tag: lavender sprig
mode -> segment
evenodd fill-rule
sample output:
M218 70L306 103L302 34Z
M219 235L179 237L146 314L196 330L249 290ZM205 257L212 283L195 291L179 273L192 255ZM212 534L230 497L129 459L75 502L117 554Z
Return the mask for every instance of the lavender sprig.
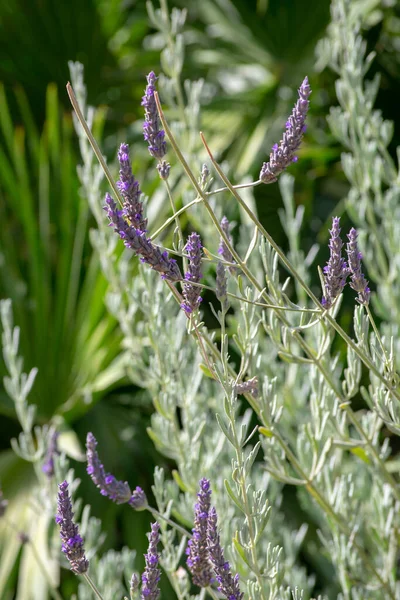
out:
M151 268L159 272L163 278L172 281L177 281L183 279L175 259L169 258L167 251L161 251L159 247L154 245L144 232L137 229L128 223L123 216L123 211L117 209L117 205L111 196L107 192L105 200L106 204L104 208L110 221L110 224L122 239L125 245L141 257L141 261L151 266Z
M208 515L210 508L210 501L211 493L209 480L204 478L199 481L200 490L197 495L198 501L195 505L193 536L188 542L186 553L188 555L187 564L192 576L194 584L200 587L206 587L210 585L212 581L212 575L211 566L208 558L207 537L207 531Z
M164 130L160 128L160 122L154 95L157 77L151 71L147 77L148 84L145 91L145 94L142 99L142 105L145 109L145 119L143 127L144 138L148 143L148 148L151 155L155 158L161 160L166 153L166 149L165 134Z
M329 241L330 257L324 269L324 282L325 294L321 302L323 306L327 309L331 307L334 301L342 291L345 285L349 270L346 262L342 256L342 251L343 243L340 236L340 217L334 217L332 221L332 228L330 231L331 236Z
M143 205L140 199L142 193L139 186L139 182L135 178L132 172L132 167L129 152L129 145L125 143L121 143L118 153L118 159L120 167L119 174L120 178L117 182L117 186L124 200L123 207L123 214L129 221L132 226L142 231L146 231L147 225L147 220L143 215Z
M83 540L79 534L78 526L73 521L72 505L68 490L68 483L65 481L59 485L57 512L55 519L56 523L60 526L60 535L62 542L62 551L70 563L72 571L77 574L83 574L88 570L89 562L85 555Z
M224 261L231 263L235 262L233 257L231 253L225 243L224 239L221 236L218 252ZM229 242L231 242L230 227L230 223L226 216L223 216L220 223L222 229L228 238ZM236 267L229 267L229 270L232 275L236 274Z
M156 522L151 524L151 531L149 535L149 545L147 554L145 554L145 570L142 577L141 600L157 600L160 594L158 583L160 579L160 569L158 568L159 556L157 551L157 547L159 542L159 533L160 525Z
M144 509L147 505L147 499L145 494L141 488L137 487L132 494L128 483L117 480L113 475L105 472L104 467L100 460L99 456L96 449L97 441L93 434L90 431L87 435L86 445L87 449L87 471L95 485L100 489L101 494L107 497L118 504L129 503L134 509Z
M192 283L199 283L202 277L201 268L202 245L200 236L196 233L192 233L189 237L185 248L188 254L189 260L188 270L185 274L185 281L182 293L184 300L181 304L181 307L188 316L196 310L197 310L202 300L200 293L200 287L197 285L192 285Z
M269 162L263 164L260 173L260 180L267 184L276 181L279 174L283 171L293 162L297 162L298 158L295 154L301 143L306 127L305 122L309 106L309 98L311 91L307 76L305 77L298 91L299 98L295 105L291 114L286 123L286 130L279 144L273 144Z
M47 450L45 460L42 466L42 470L49 478L53 477L54 473L54 459L55 455L59 454L57 443L58 438L59 434L56 430L51 435L49 441Z
M230 568L229 562L225 560L224 553L220 543L220 538L217 527L217 515L216 510L213 506L209 511L208 526L208 543L209 557L212 563L217 580L219 584L218 590L229 600L242 600L244 593L240 592L239 581L239 575L232 576Z
M352 228L347 236L349 240L346 249L351 277L350 287L358 293L358 297L357 299L360 304L368 305L370 297L370 289L361 269L361 263L362 255L359 250L357 240L358 234L356 229Z

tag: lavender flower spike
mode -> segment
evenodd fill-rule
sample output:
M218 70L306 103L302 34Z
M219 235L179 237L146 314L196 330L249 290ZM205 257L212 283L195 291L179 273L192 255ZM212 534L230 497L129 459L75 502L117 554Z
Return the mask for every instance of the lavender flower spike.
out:
M185 274L185 280L188 282L183 285L183 294L184 302L182 302L181 307L185 312L188 315L197 310L202 300L200 293L200 287L196 285L192 285L192 283L199 283L202 277L201 268L202 246L200 236L196 233L192 233L189 237L185 248L187 251L189 259L189 263L188 270Z
M54 474L54 456L59 454L57 443L58 438L59 434L57 431L53 431L50 437L47 449L45 460L42 466L42 470L50 479Z
M68 483L65 481L59 485L57 512L55 519L56 523L60 526L60 535L62 542L62 551L66 556L71 566L71 570L77 574L84 574L88 569L89 563L85 555L83 541L79 533L78 527L73 521L72 505L68 490Z
M132 172L132 167L129 152L129 145L124 143L120 145L118 153L118 159L120 167L119 174L120 178L117 182L117 186L124 200L123 207L123 214L129 221L132 226L142 231L146 231L147 225L147 220L143 216L143 206L140 197L142 193L139 186L139 182L135 178Z
M141 256L141 261L150 265L152 269L156 270L161 274L162 278L172 281L177 281L183 279L178 266L174 259L170 259L166 251L162 252L159 247L154 245L149 238L147 238L144 232L129 224L123 217L123 211L117 210L117 206L110 194L106 194L105 200L106 204L104 208L110 221L110 224L119 235L124 242L125 246L131 249L137 254Z
M321 303L327 310L331 307L334 301L342 291L346 283L348 272L347 262L342 257L342 251L343 243L340 236L340 217L334 217L332 223L332 228L330 231L331 236L329 241L330 257L328 262L324 269L324 279L325 295L322 299Z
M160 128L160 122L154 95L156 81L157 79L153 71L147 77L148 84L145 91L145 94L142 99L142 105L145 109L145 120L143 126L144 138L148 143L148 148L151 155L155 158L161 160L166 153L166 149L165 134L164 130Z
M220 537L217 528L217 515L216 510L213 506L209 511L208 526L208 543L209 557L212 563L219 586L218 589L228 600L242 600L244 593L240 592L239 583L239 575L232 576L229 563L225 559L223 550L220 543Z
M301 143L306 127L305 122L309 106L309 98L311 91L307 76L305 77L298 91L299 98L294 107L291 115L286 123L286 130L280 143L273 146L270 155L270 159L268 163L264 163L260 172L260 180L264 183L268 184L276 181L281 172L285 170L292 162L297 162L297 157L295 154Z
M349 240L346 250L348 256L349 270L351 274L351 280L350 287L359 293L357 299L360 304L368 305L370 297L370 289L361 269L361 263L362 255L358 248L357 238L358 236L356 229L352 228L347 236Z
M225 243L225 242L221 236L218 252L222 257L224 261L231 263L235 262L231 253ZM231 237L229 229L230 229L230 225L229 220L224 215L220 223L222 229L226 235L229 241L231 242ZM229 270L232 275L236 274L236 267L229 267Z
M159 557L157 552L157 548L159 541L159 524L156 522L151 525L151 532L149 535L149 545L147 554L145 554L145 570L142 577L141 600L157 600L160 594L158 583L160 579L160 571L158 567Z
M106 496L118 504L126 503L130 501L132 494L129 486L127 482L123 482L115 479L113 475L105 473L104 467L100 460L96 449L97 441L90 431L87 435L86 448L87 446L87 472L91 477L95 485L99 488L102 495Z
M206 587L210 585L212 581L212 572L208 557L207 538L207 531L208 515L210 508L210 501L211 493L209 480L204 478L199 481L200 490L197 496L199 501L195 505L193 536L189 541L187 546L186 553L188 555L187 564L192 576L194 584L200 587Z

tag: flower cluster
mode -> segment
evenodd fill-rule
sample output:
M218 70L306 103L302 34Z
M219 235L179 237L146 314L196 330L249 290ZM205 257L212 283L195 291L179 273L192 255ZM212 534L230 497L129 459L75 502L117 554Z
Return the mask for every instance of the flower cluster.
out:
M212 507L209 512L207 533L209 557L214 569L216 579L219 584L218 590L229 600L242 600L244 594L240 591L239 582L239 575L232 576L230 568L229 562L225 560L223 548L221 546L217 525L218 518L217 517L216 509Z
M345 285L348 273L348 269L346 261L342 257L342 251L343 243L340 237L340 217L334 217L333 219L330 239L329 243L330 255L327 265L323 268L324 276L324 280L325 294L321 302L326 309L330 308L337 297L342 291Z
M209 479L204 478L199 481L200 489L198 495L198 502L195 506L193 537L189 541L186 553L188 554L187 564L193 576L193 583L201 587L208 587L214 580L211 574L211 566L213 567L215 578L219 585L218 590L229 600L242 600L243 596L239 586L239 575L232 576L229 562L224 559L224 552L221 546L217 525L217 516L216 509L211 506L210 500L211 492Z
M223 260L229 263L235 263L234 259L225 242L221 236L220 240L220 244L218 250L219 255L223 258ZM224 215L220 223L221 227L229 241L231 243L230 226L229 220ZM230 265L229 269L232 275L236 275L236 268L231 266Z
M60 535L62 542L62 551L70 563L72 571L77 574L84 574L88 569L89 563L85 555L83 540L79 534L78 526L73 521L72 505L68 490L68 483L65 481L59 485L57 512L55 519L56 523L60 526Z
M185 248L188 254L189 262L188 269L184 276L186 281L183 286L183 296L184 300L181 305L181 307L188 316L196 310L197 310L202 300L200 293L200 286L192 284L198 284L202 277L201 269L202 247L200 236L196 233L192 233L189 237Z
M298 91L299 97L294 107L291 115L286 122L286 130L279 144L273 144L269 162L263 164L260 173L260 180L264 183L268 184L276 181L278 176L293 162L297 162L297 157L295 154L299 147L306 129L305 122L309 106L309 97L311 93L311 88L308 82L308 78L305 77Z
M118 152L118 159L120 167L119 174L120 178L117 182L117 186L124 200L123 207L123 215L133 227L142 231L146 231L147 221L143 215L143 206L140 198L142 193L139 186L139 182L135 178L132 172L132 167L129 152L129 147L127 143L122 143Z
M250 394L253 398L257 398L259 393L258 380L256 376L246 381L236 384L235 388L236 394L246 394L246 393Z
M360 304L368 305L370 296L370 289L361 269L361 263L362 255L358 248L357 238L358 236L356 229L352 228L347 236L349 241L346 248L349 266L349 271L351 274L351 281L350 286L359 294L357 299Z
M158 114L157 107L154 95L155 91L155 86L157 78L153 72L150 72L147 78L148 84L145 91L145 94L142 99L142 105L145 109L145 119L143 127L144 138L148 143L148 148L151 155L159 160L163 158L166 153L165 131L160 126L160 122Z
M106 204L104 208L110 221L110 226L113 226L115 230L124 242L125 246L133 250L136 254L140 256L142 262L149 264L151 268L159 272L163 278L172 281L177 281L183 279L178 266L174 259L170 259L166 251L161 251L159 247L153 244L143 231L137 229L126 221L123 215L123 211L117 209L117 206L110 194L106 194Z
M157 548L159 541L159 531L160 527L158 523L156 522L151 524L151 531L149 535L149 545L147 554L145 554L145 569L142 577L141 600L157 600L160 594L158 583L160 579L160 571L158 567L159 559Z
M59 454L57 443L58 438L59 434L56 430L51 435L49 441L45 458L45 460L42 466L42 470L50 479L54 474L54 456Z
M187 546L186 553L188 555L187 564L193 578L193 583L200 587L206 587L210 585L212 578L211 566L208 559L207 532L208 517L210 509L210 498L211 496L210 483L205 477L199 481L200 490L197 495L198 501L195 506L193 536L189 541Z
M358 302L365 305L369 304L370 290L361 269L361 263L362 255L358 248L357 238L358 236L356 229L352 228L347 236L349 241L346 249L348 264L342 257L342 251L343 243L340 237L340 217L334 217L333 220L329 245L330 253L330 257L327 264L324 268L324 282L325 294L320 303L326 308L329 309L337 297L342 291L346 283L346 280L349 274L351 278L350 286L358 293Z
M128 482L123 482L118 480L111 474L105 472L104 467L100 460L99 456L96 449L97 441L93 434L90 431L87 435L86 445L87 449L87 471L95 484L100 490L101 494L112 500L118 504L129 503L134 509L143 509L147 504L147 498L143 491L139 486L132 494Z

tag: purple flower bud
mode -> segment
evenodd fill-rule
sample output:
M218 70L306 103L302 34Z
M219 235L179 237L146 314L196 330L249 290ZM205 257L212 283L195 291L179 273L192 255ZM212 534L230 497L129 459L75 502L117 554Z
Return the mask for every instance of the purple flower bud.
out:
M299 98L294 107L291 115L286 123L286 130L279 144L273 144L269 162L263 164L260 173L260 180L266 184L276 181L281 172L285 170L291 163L297 161L295 154L301 143L305 127L305 121L309 106L309 99L311 89L306 76L298 91Z
M59 434L56 430L51 435L49 441L46 454L45 460L42 466L42 470L49 478L53 477L54 473L54 456L59 454L57 443L58 438Z
M30 542L30 538L28 534L22 531L19 531L18 534L18 538L20 541L22 545L26 544Z
M140 199L142 193L139 187L139 183L135 178L132 172L132 167L129 152L129 148L128 144L122 143L118 152L118 159L120 167L119 174L120 178L117 182L117 186L124 200L123 207L123 215L133 227L142 231L146 231L147 225L147 220L143 216L143 205Z
M151 155L159 160L163 158L166 153L166 149L165 134L164 130L160 128L160 122L154 95L156 81L157 79L153 71L147 77L148 84L145 91L145 94L142 99L142 105L145 109L145 119L143 127L144 138L148 143L148 148Z
M208 184L208 180L210 175L210 172L208 166L204 163L202 166L200 182L200 185L203 190L205 190Z
M136 510L144 510L148 507L147 498L145 492L138 485L135 490L132 493L131 497L129 501L129 505Z
M258 381L257 377L254 377L246 381L236 384L235 389L237 394L243 394L250 393L253 398L257 398L259 393L258 385Z
M340 217L334 217L332 223L332 228L330 231L331 236L329 241L330 257L324 269L324 279L325 295L322 299L321 303L327 310L331 307L334 301L344 288L349 270L346 262L342 256L342 251L343 243L340 236Z
M118 481L113 475L106 473L96 450L97 441L90 431L87 435L86 448L87 446L87 471L94 483L100 490L101 494L112 500L118 504L126 503L130 502L132 496L130 488L127 482Z
M192 576L194 584L200 587L206 587L210 585L212 581L212 572L208 557L207 538L207 531L208 515L210 508L210 498L211 496L210 483L205 477L199 481L200 490L197 496L199 501L195 505L193 536L189 541L187 546L186 553L188 555L187 564Z
M178 266L174 259L170 259L167 252L154 245L144 232L128 224L123 215L123 211L118 210L115 202L110 194L106 194L105 200L106 204L104 208L110 221L110 226L113 226L115 230L124 242L125 246L133 250L136 254L140 256L142 262L149 264L151 268L159 272L163 278L172 281L177 281L183 279Z
M218 252L226 262L233 263L235 262L231 253L225 243L222 237L220 237L220 243L219 247ZM230 243L232 243L232 239L230 233L230 223L226 216L223 216L220 224L222 229L226 235ZM235 275L237 271L237 267L229 267L229 270L232 275Z
M8 500L5 499L3 495L2 489L0 487L0 519L5 514L8 503Z
M157 169L162 180L167 180L169 176L170 170L170 164L164 160L157 165Z
M213 506L209 511L208 526L208 543L209 557L213 566L217 582L219 583L218 590L229 600L242 600L244 593L240 592L239 581L239 575L232 576L230 568L229 562L225 560L224 553L220 543L220 538L217 527L217 515L216 510Z
M199 283L202 277L201 268L202 246L200 236L196 233L192 233L189 237L185 248L188 254L189 260L188 270L185 274L185 279L186 281L183 286L183 294L184 302L182 302L181 307L185 312L188 315L197 310L202 300L200 293L201 288L197 285L192 285L192 283Z
M151 532L149 535L149 545L147 554L145 554L145 569L142 577L141 600L157 600L160 594L158 583L159 582L161 573L158 567L159 557L157 550L157 548L159 541L159 524L156 522L151 525Z
M85 555L83 541L79 533L78 527L73 521L72 505L68 490L68 483L65 481L59 485L57 512L55 519L60 528L60 535L62 542L62 551L66 556L71 566L71 570L77 574L84 574L88 569L89 563Z
M370 289L361 269L361 263L362 255L358 248L357 238L358 236L356 229L352 228L347 236L349 240L346 250L347 252L349 266L349 270L351 274L351 278L350 287L359 293L357 299L360 304L368 305L370 297Z

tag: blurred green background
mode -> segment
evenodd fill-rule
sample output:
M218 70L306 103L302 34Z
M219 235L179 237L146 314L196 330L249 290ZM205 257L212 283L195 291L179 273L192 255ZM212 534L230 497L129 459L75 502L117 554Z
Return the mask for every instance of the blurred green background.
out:
M0 298L12 298L16 323L21 327L21 352L25 359L25 370L38 366L39 373L29 400L38 406L38 422L42 424L58 417L82 450L87 431L92 431L107 452L107 469L150 493L155 464L174 467L156 452L146 432L153 404L145 390L131 386L119 361L121 335L114 319L107 313L104 302L107 285L89 240L89 231L94 224L86 202L81 196L76 170L80 157L65 85L69 79L68 60L83 62L90 105L104 106L104 121L98 124L97 134L111 163L119 141L140 142L141 100L148 71L160 72L159 45L143 1L93 0L62 2L54 0L3 0L0 8ZM295 200L306 207L302 244L306 252L316 241L325 245L331 213L342 214L341 202L348 186L340 168L341 147L333 140L325 119L331 105L337 104L334 91L335 74L328 70L316 71L315 43L324 35L330 16L328 0L193 0L169 2L169 8L186 8L184 79L206 79L208 91L202 107L202 124L221 160L228 160L237 181L247 173L255 178L282 128L303 77L308 74L313 89L309 127L299 162L290 170L296 177ZM396 3L366 2L366 12L371 15L365 34L369 49L378 51L371 74L378 70L383 74L377 105L387 118L396 120L392 151L400 142L398 111L400 71L397 24L400 10ZM108 534L105 548L137 547L140 565L146 542L147 517L114 505L94 492L81 461L73 464L82 480L80 494L92 507ZM0 388L0 478L6 497L30 486L27 467L10 452L10 439L20 432L12 404ZM255 191L260 218L283 248L287 245L277 213L281 203L278 186L263 186ZM18 562L1 583L4 598L12 598L16 585ZM76 584L73 574L63 570L62 590L68 598ZM321 249L317 264L325 264L327 252Z

